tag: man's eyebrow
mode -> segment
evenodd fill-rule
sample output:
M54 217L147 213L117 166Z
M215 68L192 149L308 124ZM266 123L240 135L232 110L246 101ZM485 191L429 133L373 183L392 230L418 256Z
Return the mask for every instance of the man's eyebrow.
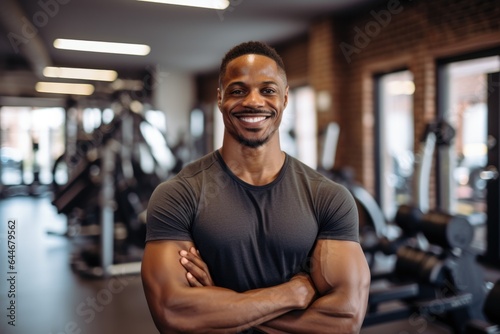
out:
M263 84L270 85L277 85L279 84L275 81L264 81Z
M246 87L247 85L245 82L241 81L235 81L228 84L225 89L229 89L235 86L239 86ZM279 85L276 81L270 80L269 81L265 81L260 84L263 85L270 85L279 86Z
M244 82L240 81L237 81L229 83L227 87L236 86L245 86L246 84Z
M240 85L244 86L248 84L244 83L246 82L240 81L229 82L228 86L236 85ZM262 84L271 84L278 85L278 83L277 81L269 80L267 81L263 81Z

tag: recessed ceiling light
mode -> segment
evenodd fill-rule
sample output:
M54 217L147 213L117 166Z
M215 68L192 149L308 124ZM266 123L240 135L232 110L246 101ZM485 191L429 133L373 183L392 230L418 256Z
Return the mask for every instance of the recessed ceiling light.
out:
M229 0L137 0L139 1L148 2L152 2L166 4L195 7L206 8L212 9L223 10L227 8L230 4Z
M81 68L55 67L45 67L42 74L46 77L56 78L77 79L87 80L106 81L114 81L117 77L117 72L112 70L89 69Z
M38 82L35 87L37 92L48 93L62 94L81 95L91 95L94 91L94 86L90 84L63 83L49 82Z
M53 44L55 48L60 49L81 51L118 54L135 55L144 56L150 53L150 46L142 44L118 43L113 42L91 41L86 40L64 39L56 39Z

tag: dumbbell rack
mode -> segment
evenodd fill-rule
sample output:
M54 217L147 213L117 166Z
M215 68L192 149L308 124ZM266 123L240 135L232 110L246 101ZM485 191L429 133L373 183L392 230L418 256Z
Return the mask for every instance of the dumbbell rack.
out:
M88 218L89 226L79 226L77 233L68 233L68 236L95 240L91 249L83 250L73 254L71 261L71 268L84 277L106 277L120 275L136 274L140 272L141 262L133 260L131 256L117 254L115 250L117 240L124 240L123 235L127 235L126 228L116 222L117 196L116 179L117 163L121 163L120 170L127 170L122 162L131 156L124 155L124 148L130 148L132 118L124 116L120 120L110 124L102 131L105 135L99 145L98 153L86 155L72 172L72 176L68 183L59 190L53 202L59 213L63 213L69 216L73 215L74 209L78 208ZM133 173L124 173L126 177L133 178ZM120 141L113 136L120 135ZM120 127L123 131L117 131Z
M411 317L430 317L435 320L445 323L457 333L462 333L468 321L472 319L484 320L484 316L481 310L486 294L486 287L481 270L476 261L476 256L469 247L473 236L473 226L463 217L434 212L424 214L420 225L421 231L429 242L431 248L424 250L410 245L402 246L397 250L396 261L394 271L384 276L379 276L376 280L385 280L386 285L377 284L372 276L372 287L370 292L368 309L363 326L370 326L396 320L407 319ZM390 303L397 303L397 307L392 309L386 307L381 311L382 306L386 306Z

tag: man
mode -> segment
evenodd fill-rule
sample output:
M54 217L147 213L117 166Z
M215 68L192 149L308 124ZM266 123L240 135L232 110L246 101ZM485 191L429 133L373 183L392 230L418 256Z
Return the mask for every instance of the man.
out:
M142 276L146 298L155 324L161 333L236 333L248 330L271 333L358 333L365 315L370 279L369 269L358 241L358 216L353 198L347 190L281 151L278 130L288 99L288 87L283 62L275 50L260 42L247 42L234 47L225 56L221 65L217 96L225 127L222 147L185 167L178 175L157 187L149 202L147 242L142 263Z

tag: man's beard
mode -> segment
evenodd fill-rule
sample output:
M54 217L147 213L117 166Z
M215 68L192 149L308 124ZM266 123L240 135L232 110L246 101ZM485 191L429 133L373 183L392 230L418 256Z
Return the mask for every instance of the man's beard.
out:
M262 139L247 139L240 135L237 135L236 138L240 144L250 148L257 148L267 143L270 139L272 134Z
M237 141L241 144L247 147L252 148L257 148L264 145L265 144L269 141L277 129L274 130L274 131L264 138L256 139L248 139L244 137L240 134L238 133L234 133L234 136ZM241 112L246 112L257 113L261 112L264 110L260 110L251 108L247 108ZM269 112L272 114L272 118L276 118L276 112L272 111ZM260 130L255 130L255 132L259 131Z

